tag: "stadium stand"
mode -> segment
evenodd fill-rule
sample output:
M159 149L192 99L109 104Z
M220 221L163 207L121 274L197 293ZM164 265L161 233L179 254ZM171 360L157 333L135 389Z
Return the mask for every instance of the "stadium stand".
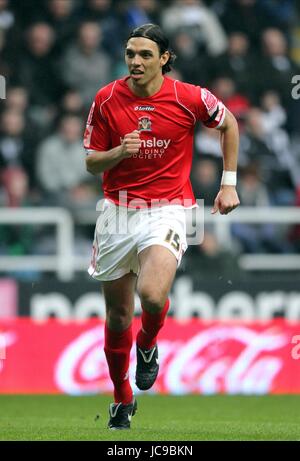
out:
M239 192L243 206L265 207L270 208L299 206L300 168L299 129L300 103L292 95L292 78L300 74L299 3L291 1L241 0L226 1L175 0L171 1L145 0L120 1L116 0L0 0L0 74L6 78L7 94L0 106L0 207L63 207L70 212L75 223L75 241L80 255L85 254L92 239L95 206L101 195L101 187L80 168L82 128L96 89L115 78L125 75L122 44L131 28L146 22L157 22L168 32L177 57L173 72L174 77L193 83L207 86L221 98L238 119L241 136L239 174ZM236 257L245 253L297 254L299 250L299 225L288 224L278 231L274 224L233 223L230 232L234 242L233 271L236 267ZM192 178L196 196L205 199L205 205L211 205L218 186L218 178L222 166L218 138L213 131L199 125L195 141L195 155ZM38 255L55 246L49 229L31 225L25 233L15 227L1 227L0 255ZM186 256L194 262L185 265L187 272L197 267L198 249L192 248ZM225 249L211 237L209 242L222 261ZM64 162L72 161L72 169L61 175ZM202 258L207 257L204 247Z

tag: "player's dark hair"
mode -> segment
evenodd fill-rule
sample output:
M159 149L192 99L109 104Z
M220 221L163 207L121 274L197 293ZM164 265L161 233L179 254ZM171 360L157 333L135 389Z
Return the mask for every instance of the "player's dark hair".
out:
M174 62L176 58L175 54L169 47L169 41L163 32L161 28L157 25L149 23L150 24L145 24L134 29L129 36L127 42L130 38L141 37L147 38L157 43L161 55L167 51L169 51L170 55L169 59L166 64L162 68L162 73L164 74L172 70L171 66Z

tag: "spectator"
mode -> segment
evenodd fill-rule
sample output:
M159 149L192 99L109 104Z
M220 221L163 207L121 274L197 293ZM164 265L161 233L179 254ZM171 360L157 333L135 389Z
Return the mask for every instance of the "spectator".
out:
M286 205L292 206L295 199L295 189L298 183L300 174L299 163L295 157L290 139L288 133L283 127L287 119L286 112L280 103L280 99L277 93L269 91L262 96L262 109L263 107L262 121L269 147L271 148L277 157L279 174L282 178L283 182L283 188L278 182L278 177L273 190L273 194L276 205Z
M269 28L262 33L262 55L257 66L256 83L259 93L262 94L268 90L272 90L278 93L283 103L284 107L288 108L291 103L291 82L293 76L300 73L299 69L291 60L288 55L288 49L286 37L284 35L280 30ZM264 78L267 74L268 78Z
M79 117L72 115L64 115L60 123L59 130L51 136L45 139L43 143L39 146L37 154L37 176L44 195L44 203L50 205L56 204L73 208L90 205L94 206L96 201L92 186L94 182L84 168L84 159L82 147L82 121Z
M262 119L263 114L261 109L257 107L252 107L248 112L246 117L245 130L242 134L240 140L240 152L239 161L241 166L247 166L251 164L257 164L262 175L262 180L266 183L270 182L271 175L276 159L274 159L274 154L268 146L266 142L265 130L264 129Z
M8 167L2 171L2 183L5 189L6 201L4 205L8 207L20 207L26 204L29 193L29 188L28 177L25 171L20 167Z
M186 32L192 36L207 55L212 56L217 56L226 51L227 45L227 37L217 17L212 10L205 6L201 0L175 0L170 7L165 8L162 12L161 19L162 26L166 33L174 37L181 31Z
M46 7L44 15L44 19L53 29L55 33L56 38L55 45L55 52L60 54L62 51L74 37L76 32L77 22L74 15L75 5L75 0L46 0Z
M173 47L176 55L175 68L177 70L182 74L184 80L195 85L205 85L208 80L208 66L206 65L207 59L199 53L199 45L195 38L185 31L177 33L173 40Z
M291 0L215 0L211 1L189 0L170 0L166 3L154 0L17 0L0 0L0 75L6 76L7 92L0 109L0 205L5 206L22 206L39 203L41 193L37 188L36 171L44 164L43 175L43 204L64 205L76 208L82 206L94 206L100 192L95 193L88 180L81 178L79 171L84 172L81 134L68 138L56 130L61 117L74 120L70 123L76 133L82 128L75 129L86 116L86 110L95 91L106 82L128 74L123 58L122 38L126 39L128 28L143 22L163 23L163 27L173 41L172 45L177 56L175 67L170 76L208 87L222 99L238 119L241 135L239 166L241 171L242 204L274 206L299 204L300 150L300 101L291 97L292 86L291 75L300 75L299 64L298 28L299 5ZM191 177L197 198L205 198L205 204L211 204L214 188L219 186L218 171L222 169L219 132L201 126L195 138L195 158ZM250 235L250 243L239 239L242 251L290 251L285 233L274 233L271 226L265 228L265 236L261 236L262 226L258 226ZM23 255L28 242L19 243L26 232L20 227L15 234L12 228L4 226L1 232L2 252L6 242L9 252ZM74 177L71 181L61 165L74 165ZM298 250L299 230L297 225L292 243ZM251 238L260 240L256 249L251 245ZM55 184L55 189L47 188L49 177ZM36 160L36 143L40 143L39 160ZM40 154L42 150L48 151L49 156ZM51 173L47 179L46 167ZM59 166L55 171L55 161Z
M9 0L0 0L0 53L1 57L0 64L0 75L10 78L12 73L12 69L16 64L16 57L18 44L19 34L19 30L16 22L16 18L14 13L11 7Z
M22 115L26 122L25 125L25 130L24 134L26 150L30 151L29 156L34 157L33 153L36 146L40 141L42 137L39 128L29 116L30 112L30 108L28 91L24 87L18 86L12 86L7 88L7 93L5 103L5 108ZM34 162L32 160L32 165Z
M262 8L259 0L223 0L219 8L219 18L225 29L228 34L235 32L241 32L249 38L251 46L254 50L259 48L259 39L260 35L265 28L268 27L268 16L263 8Z
M294 174L292 169L296 167L290 155L289 148L289 140L285 132L278 128L274 128L268 131L268 123L265 123L263 111L259 108L253 108L247 113L246 128L241 137L240 150L240 165L249 165L253 163L257 163L262 174L262 178L268 189L271 195L271 199L274 204L289 205L294 200L293 183Z
M15 18L14 14L10 9L8 0L0 0L0 29L6 31L12 28L15 22Z
M14 169L23 170L24 174L28 176L28 180L31 188L33 188L35 184L34 165L34 149L35 147L33 141L29 139L26 131L24 115L14 109L6 109L3 113L1 117L0 151L0 168L3 174L8 169Z
M222 100L226 106L234 115L239 123L240 129L243 129L244 121L247 112L250 106L250 102L248 98L244 95L236 91L236 87L235 83L232 78L226 77L220 77L211 83L212 92Z
M287 116L286 111L282 105L278 93L271 90L267 90L262 96L261 101L261 105L263 110L263 114L264 126L267 132L272 132L272 130L277 129L285 125L287 120Z
M212 130L204 126L201 126L196 135L195 140L195 147L197 152L200 156L204 155L211 156L216 158L222 162L222 153L220 143L220 138L219 134L217 130Z
M18 112L23 113L27 112L29 103L28 98L28 93L24 87L19 87L15 86L17 87L12 87L8 88L6 96L5 104L8 109L11 109Z
M271 223L257 224L232 223L232 235L239 240L242 246L242 250L249 253L257 253L272 252L281 253L290 251L289 245L284 243L285 240L279 232L278 226L275 226ZM259 171L256 165L253 164L241 171L238 187L238 191L241 202L243 206L256 207L270 207L271 203L269 197L268 190L262 182L259 176Z
M45 9L45 5L44 1L38 0L13 0L11 3L11 7L14 12L16 16L17 21L20 25L21 29L26 29L35 22L39 22L44 13Z
M95 21L100 27L102 31L102 42L104 50L116 59L123 59L123 53L124 51L121 45L125 37L124 24L121 19L121 15L115 10L113 8L112 0L85 0L83 3L78 15L78 19L84 22Z
M268 21L269 26L276 27L280 28L282 31L287 29L296 23L297 19L296 4L298 3L293 0L275 0L271 1L267 0L259 0L258 2Z
M59 113L61 114L63 113L67 113L79 116L83 118L86 116L86 113L81 95L78 91L74 89L69 89L71 90L66 91L63 97L60 105L60 109Z
M192 183L195 196L198 199L204 199L204 206L212 206L220 188L220 172L217 163L213 160L208 158L206 159L197 160L194 164L192 171Z
M0 53L1 57L0 66L0 75L5 77L7 80L10 76L12 67L10 63L9 64L9 59L7 55L6 43L6 39L5 32L0 29Z
M64 90L61 82L58 76L57 68L53 56L52 51L55 40L55 34L53 29L46 23L36 23L31 26L27 32L26 37L26 48L20 62L15 74L15 79L18 84L26 88L29 94L30 106L29 115L41 129L47 129L51 123L55 115L55 104L57 104Z
M160 20L158 12L158 4L157 0L134 0L130 3L129 3L125 9L124 15L125 17L127 29L126 34L131 30L143 24L152 23L159 24Z
M32 254L33 245L35 238L35 228L31 225L2 225L0 228L0 254L11 255L19 255ZM23 169L17 166L13 166L7 168L1 172L0 177L5 192L4 201L1 205L7 207L20 207L32 204L28 201L29 193L28 177ZM19 273L10 273L10 276L15 278L24 275Z
M215 79L219 77L227 77L233 80L238 91L253 100L255 96L255 87L253 78L249 77L255 73L255 66L256 62L253 55L250 50L250 43L248 38L243 32L232 32L228 38L228 48L226 52L221 55L211 59L211 78Z
M240 184L239 188L241 196L241 202L244 206L255 207L265 207L270 206L270 202L268 193L267 189L262 182L259 174L259 170L255 163L253 163L245 168L241 170L240 179Z
M97 90L108 82L110 78L111 66L111 59L101 47L102 35L102 31L99 25L95 22L85 22L80 25L77 43L70 46L65 53L62 59L60 68L62 77L66 85L71 87L77 89L80 94L85 106L89 106Z

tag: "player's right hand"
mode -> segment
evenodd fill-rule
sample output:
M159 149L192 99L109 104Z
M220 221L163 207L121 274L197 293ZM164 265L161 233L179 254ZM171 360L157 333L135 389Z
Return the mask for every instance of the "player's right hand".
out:
M121 156L124 158L128 158L132 156L133 154L137 154L138 153L141 146L140 134L138 130L134 130L134 131L125 135L122 142L121 147Z

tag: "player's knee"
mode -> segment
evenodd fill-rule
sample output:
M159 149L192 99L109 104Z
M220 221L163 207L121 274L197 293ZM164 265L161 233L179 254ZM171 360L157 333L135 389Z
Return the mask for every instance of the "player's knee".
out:
M124 307L125 308L119 309L107 309L106 320L107 324L109 328L116 331L120 331L124 330L128 328L131 322L131 318L130 311Z
M139 291L139 295L143 309L145 309L149 312L155 314L161 312L164 306L164 301L163 297L160 293L156 293L153 291L149 291L144 289L144 290Z
M109 329L113 331L123 331L125 330L129 327L131 323L131 319L127 318L129 317L115 316L107 316L106 321Z

